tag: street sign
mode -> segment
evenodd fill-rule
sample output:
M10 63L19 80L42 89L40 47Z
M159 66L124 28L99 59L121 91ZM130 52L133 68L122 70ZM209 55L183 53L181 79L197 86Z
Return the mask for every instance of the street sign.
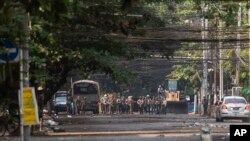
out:
M13 40L7 39L3 39L5 40L0 40L0 61L5 61L9 60L10 61L16 61L18 58L19 50L16 46L15 42L11 41Z
M34 89L33 87L25 87L27 88L23 88L21 100L22 102L22 107L21 105L22 109L23 121L23 125L34 125L39 123L38 110L37 102L36 99Z

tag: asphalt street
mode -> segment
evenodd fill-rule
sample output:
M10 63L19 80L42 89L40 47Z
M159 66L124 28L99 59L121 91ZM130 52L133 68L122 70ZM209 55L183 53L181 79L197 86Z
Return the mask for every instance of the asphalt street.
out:
M137 135L132 135L112 136L82 136L62 137L50 137L52 136L31 137L31 141L200 141L200 137L199 134L184 135L178 134L170 134L172 135L166 134L139 134ZM220 135L215 135L217 136L213 136L213 141L229 141L229 137L228 136ZM15 138L4 137L0 138L1 141L20 141L20 138Z
M60 115L50 119L53 120L59 125L45 125L42 132L31 137L31 141L100 141L162 141L200 141L200 128L205 127L211 129L211 134L214 141L229 141L229 126L233 124L249 125L250 123L243 123L239 120L226 120L223 122L215 122L214 118L197 115L187 114L178 114L156 115L140 115L136 113L132 115L82 115L74 116ZM17 137L0 137L0 141L17 141L21 139ZM61 130L54 130L56 129L63 129Z

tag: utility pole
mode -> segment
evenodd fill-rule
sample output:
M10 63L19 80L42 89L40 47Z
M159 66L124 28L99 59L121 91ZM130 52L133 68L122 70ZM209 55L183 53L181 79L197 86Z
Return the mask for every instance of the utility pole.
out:
M20 59L20 95L21 93L20 100L23 96L23 88L28 87L29 87L29 56L28 45L30 38L30 33L31 25L30 18L30 14L25 12L25 17L22 23L23 34L21 38ZM21 111L21 141L30 141L30 126L28 125L24 125L23 122L23 112ZM22 100L21 101L21 108L22 110L23 104Z
M210 56L214 57L213 62L213 68L214 72L213 77L213 89L214 101L216 101L218 97L217 90L217 83L218 85L217 79L218 61L217 63L218 57L218 46L217 42L214 46L214 51L212 55ZM216 30L217 28L216 36L217 40L219 37L219 31L218 33L219 29L219 17L217 17L216 20Z
M202 43L203 49L203 75L202 84L201 97L200 97L203 104L201 104L201 114L203 114L207 113L206 109L204 109L204 107L205 101L202 99L207 98L207 85L208 87L207 83L208 67L207 63L208 57L208 46L206 42L204 42ZM202 31L202 40L207 39L207 35L208 35L207 31L208 27L208 19L205 19L205 14L208 8L207 4L205 3L204 7L202 7L203 16L202 19L201 23ZM209 100L208 98L207 100ZM208 106L207 104L206 106Z
M220 73L220 78L219 76L220 80L220 85L219 96L219 100L221 100L223 98L224 94L224 87L223 87L224 85L223 80L224 76L223 74L223 70L222 63L223 65L222 54L222 44L221 39L223 34L220 32L224 31L220 29L222 29L221 21L219 18L219 65L220 69L219 67Z
M239 6L238 15L237 22L238 20L237 27L238 27L237 32L238 30L237 35L237 41L238 39L237 43L236 54L237 58L236 63L236 76L235 80L236 78L235 82L236 86L239 86L240 76L240 61L238 57L240 56L240 50L241 52L240 45L240 41L239 41L241 37L240 35L241 19L241 13L242 13L241 11L242 5L240 1ZM237 93L237 90L236 91ZM238 96L238 93L237 94Z

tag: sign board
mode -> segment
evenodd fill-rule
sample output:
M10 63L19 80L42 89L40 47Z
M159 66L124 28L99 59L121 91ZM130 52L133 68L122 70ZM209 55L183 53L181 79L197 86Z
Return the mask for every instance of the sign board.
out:
M21 99L22 103L22 107L21 105L22 109L20 110L22 110L23 120L23 125L30 125L39 124L38 109L35 93L34 88L32 87L26 87L28 88L23 88L22 95L22 101Z
M16 61L19 57L18 58L19 53L19 49L17 48L15 43L12 40L8 39L3 39L5 40L0 40L0 61L8 61L6 60L12 61Z

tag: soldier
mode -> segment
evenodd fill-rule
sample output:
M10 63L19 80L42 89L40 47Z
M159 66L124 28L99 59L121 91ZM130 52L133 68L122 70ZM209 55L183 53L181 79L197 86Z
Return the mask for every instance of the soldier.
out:
M83 109L81 109L82 107L82 103L80 97L81 96L77 96L75 103L76 103L76 114L80 115L80 111Z
M146 101L146 96L142 96L143 104L142 103L143 109L143 113L146 113L147 112Z
M121 98L122 112L122 113L126 113L127 111L127 106L126 108L127 104L127 98L124 97L126 96L122 96Z
M108 100L108 108L109 114L113 114L113 113L114 99L112 94L110 94Z
M70 100L70 114L73 115L75 114L75 103L73 99L73 97L71 97Z
M141 96L140 96L138 100L137 101L138 106L139 110L139 113L142 114L143 114L143 100Z
M125 98L124 103L124 110L127 115L129 112L129 102L128 98L129 97Z
M108 105L108 97L106 93L103 98L103 102L102 100L103 106L103 114L106 114L107 113Z
M161 95L159 93L155 98L155 112L156 114L160 114L161 105L162 101L163 100Z
M147 95L145 105L146 103L146 112L149 113L150 113L151 109L151 99L149 95Z
M167 98L164 98L162 104L162 113L165 114L167 113L166 109L167 111Z
M67 98L67 114L71 114L70 108L71 110L70 106L71 108L71 97L69 95Z
M83 100L81 102L81 108L80 108L82 111L84 115L85 113L87 101L86 97L83 97Z
M152 98L150 104L150 112L152 115L155 111L155 96L152 96Z
M133 97L131 96L129 96L128 99L129 113L129 114L133 114L133 102L134 104Z
M120 96L118 96L116 100L116 110L118 114L121 114L122 110L122 102Z
M161 94L160 95L164 93L164 90L162 86L160 85L159 85L157 90L157 94Z
M100 100L98 102L98 113L101 114L102 112L102 98L100 98Z

